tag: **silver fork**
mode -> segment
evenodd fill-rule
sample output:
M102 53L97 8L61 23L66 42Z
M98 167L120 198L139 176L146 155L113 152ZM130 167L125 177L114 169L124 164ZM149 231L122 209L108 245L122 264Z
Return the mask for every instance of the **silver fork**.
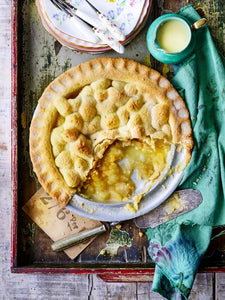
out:
M111 47L111 48L117 52L122 54L125 50L124 46L120 44L118 40L111 34L107 28L105 30L98 28L94 27L93 21L88 15L80 10L77 9L70 4L66 2L63 0L50 0L58 9L64 12L69 16L72 17L76 17L78 18L84 23L81 25L89 29L91 28L97 37L101 39L104 43Z

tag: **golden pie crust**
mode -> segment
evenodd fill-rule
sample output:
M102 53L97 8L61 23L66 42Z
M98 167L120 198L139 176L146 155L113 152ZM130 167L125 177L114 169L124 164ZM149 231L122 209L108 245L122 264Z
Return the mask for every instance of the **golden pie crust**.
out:
M31 123L30 130L30 154L34 169L39 181L49 195L53 197L60 205L64 207L85 181L90 171L103 156L106 149L116 140L124 141L137 140L149 143L150 140L160 139L178 146L178 150L185 148L185 165L190 161L193 146L192 133L188 111L183 100L167 79L162 76L156 71L129 59L103 57L86 62L72 68L61 75L48 85L40 99L38 110Z

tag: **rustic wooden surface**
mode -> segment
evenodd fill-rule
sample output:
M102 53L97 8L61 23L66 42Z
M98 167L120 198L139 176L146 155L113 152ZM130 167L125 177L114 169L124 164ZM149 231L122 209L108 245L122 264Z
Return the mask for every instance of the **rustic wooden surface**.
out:
M10 77L10 30L11 26L10 17L10 3L6 0L0 0L0 218L1 222L0 231L0 272L1 276L0 283L0 299L84 299L94 299L98 300L113 299L162 299L157 294L151 291L151 283L105 283L95 275L82 275L60 274L56 275L48 274L12 274L10 271L10 212L11 208L10 204L11 192L10 169ZM216 299L220 300L225 299L225 274L197 274L190 299Z

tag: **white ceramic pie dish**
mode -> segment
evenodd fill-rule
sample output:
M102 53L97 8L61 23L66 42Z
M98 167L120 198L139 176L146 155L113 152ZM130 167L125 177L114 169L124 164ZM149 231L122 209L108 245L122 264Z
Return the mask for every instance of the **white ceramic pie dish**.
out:
M87 199L77 194L75 194L66 207L70 211L81 216L91 219L108 222L115 222L123 221L135 218L143 215L149 212L157 207L170 197L175 190L179 184L182 178L184 171L183 167L186 155L186 150L184 149L181 151L176 151L175 146L171 146L169 154L167 158L167 165L163 172L157 181L148 191L143 197L139 205L139 209L135 212L126 209L125 207L127 203L132 203L132 201L117 203L107 203L95 202ZM146 190L147 185L143 184L143 182L135 182L138 191L138 195L142 191ZM33 117L37 114L39 105L38 104L34 112Z
M127 202L123 202L116 204L108 204L95 202L87 199L76 194L70 201L66 208L75 213L84 217L96 220L108 222L123 221L135 218L145 214L157 207L170 197L177 187L181 180L183 175L183 170L178 172L174 171L171 175L165 176L161 176L159 180L150 190L143 198L140 202L139 209L135 212L130 211L125 208ZM185 150L180 152L174 151L174 154L172 158L171 165L166 171L165 173L172 169L179 169L179 165L182 163L185 158Z

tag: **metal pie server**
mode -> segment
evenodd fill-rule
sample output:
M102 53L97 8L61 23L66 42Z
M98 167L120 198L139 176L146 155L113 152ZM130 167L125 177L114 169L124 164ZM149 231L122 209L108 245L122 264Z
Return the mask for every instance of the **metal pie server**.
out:
M200 192L196 190L190 189L175 191L168 199L155 209L144 215L134 219L135 225L139 228L145 229L148 228L154 228L181 215L194 209L199 206L202 201L202 196Z
M202 201L202 196L200 192L196 190L190 189L175 191L168 199L159 206L148 213L142 216L138 217L134 219L135 225L139 228L145 229L150 227L153 228L159 225L175 218L185 213L190 211L199 206ZM120 222L113 222L109 223L105 223L95 228L89 229L73 235L66 237L55 242L51 246L52 250L58 252L80 243L102 233L106 232L111 226L116 226Z

